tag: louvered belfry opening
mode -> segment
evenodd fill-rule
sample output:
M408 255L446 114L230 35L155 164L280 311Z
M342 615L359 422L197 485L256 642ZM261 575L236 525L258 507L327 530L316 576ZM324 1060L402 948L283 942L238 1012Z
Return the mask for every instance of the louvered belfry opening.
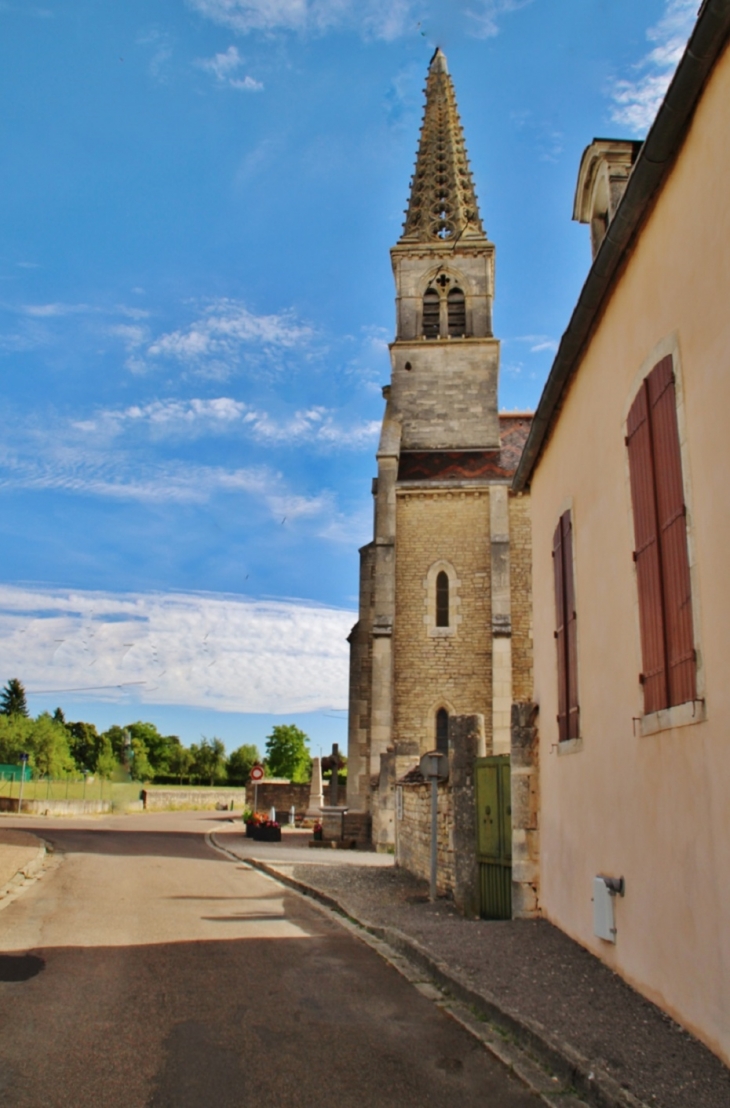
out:
M454 288L449 291L447 299L448 315L448 333L450 337L463 337L466 333L466 312L465 297L463 291L459 288Z
M401 241L452 242L463 236L486 238L478 211L478 205L453 87L444 55L439 48L431 60L426 89L426 104L406 220Z
M448 711L444 708L440 708L436 714L436 732L435 736L436 742L436 749L441 753L448 754L448 734L449 716Z
M449 581L448 574L443 570L438 573L436 580L436 627L447 627L450 625L449 618Z
M440 334L440 296L436 289L430 288L426 290L423 299L423 321L422 332L425 338L430 339L438 338Z
M577 623L574 582L572 520L570 511L566 511L561 517L555 531L553 541L554 582L556 615L556 625L555 636L557 652L558 684L558 722L559 742L579 738L580 726L577 675Z
M627 433L635 542L635 559L638 591L643 672L640 677L644 693L644 709L647 714L694 700L696 696L696 663L685 509L673 363L670 355L661 360L642 383L628 416Z

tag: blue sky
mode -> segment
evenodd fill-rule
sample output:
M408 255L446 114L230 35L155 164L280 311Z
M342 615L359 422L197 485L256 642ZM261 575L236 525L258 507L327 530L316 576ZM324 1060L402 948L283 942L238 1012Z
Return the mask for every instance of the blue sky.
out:
M4 167L0 182L0 343L2 439L0 450L0 681L21 677L35 712L62 703L70 716L106 724L145 717L193 742L202 733L261 743L272 721L297 719L318 745L345 738L347 632L355 617L359 546L370 538L370 487L394 315L389 250L399 235L418 138L427 65L436 43L447 52L486 228L497 247L496 333L503 342L500 405L509 409L534 407L589 264L588 229L570 221L579 156L594 136L643 137L695 18L695 0L127 0L0 0L1 137Z

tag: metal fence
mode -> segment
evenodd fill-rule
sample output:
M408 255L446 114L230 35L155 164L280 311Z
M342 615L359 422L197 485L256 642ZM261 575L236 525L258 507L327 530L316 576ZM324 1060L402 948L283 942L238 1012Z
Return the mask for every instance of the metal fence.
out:
M60 779L46 778L36 778L22 782L22 801L43 800L71 800L92 801L105 800L112 801L112 782L98 776L88 776L86 777L69 777ZM19 799L22 781L0 774L0 798Z

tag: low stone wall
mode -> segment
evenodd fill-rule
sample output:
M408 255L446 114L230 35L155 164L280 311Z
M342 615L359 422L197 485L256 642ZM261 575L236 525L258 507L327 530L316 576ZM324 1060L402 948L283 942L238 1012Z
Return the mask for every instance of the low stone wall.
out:
M452 716L449 721L449 741L448 782L439 783L437 813L437 890L440 895L452 895L458 911L473 919L479 915L478 869L476 856L475 761L486 748L484 717L480 714ZM423 878L430 879L431 847L431 784L423 779L420 768L416 766L397 781L395 796L396 860L398 865Z
M540 916L539 852L539 746L537 724L538 706L530 702L517 702L512 705L511 728L511 796L513 831L512 890L513 918L536 918Z
M257 810L261 812L267 812L271 807L275 808L280 819L286 820L293 805L297 818L303 818L309 805L310 785L281 781L269 781L265 780L258 785L257 794ZM246 789L246 801L249 807L254 807L254 786L249 784ZM329 782L323 785L324 804L329 805L330 786ZM340 792L344 799L344 789L341 785Z
M29 814L55 816L69 816L99 814L112 811L112 802L108 800L65 800L43 799L28 800L22 799L22 813ZM18 798L0 797L0 811L18 813Z
M152 787L142 790L141 797L145 811L182 810L216 810L217 806L225 805L229 809L242 809L246 802L246 791L242 788L207 788L169 789Z
M422 879L430 880L431 836L431 785L426 782L415 783L405 782L396 786L402 799L402 819L400 799L396 800L396 863ZM437 887L439 895L454 895L453 804L451 787L441 784L438 788L437 846Z

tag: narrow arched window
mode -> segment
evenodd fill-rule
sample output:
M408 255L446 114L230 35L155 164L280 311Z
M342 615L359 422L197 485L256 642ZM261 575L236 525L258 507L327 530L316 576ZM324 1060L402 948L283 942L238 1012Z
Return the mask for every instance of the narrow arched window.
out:
M440 708L436 714L436 750L441 753L448 754L448 730L449 716L446 708Z
M463 291L458 288L454 288L449 291L447 299L448 313L448 332L450 337L461 337L465 335L466 331L466 318L465 299Z
M426 290L423 299L423 336L429 339L438 338L440 333L440 299L438 291L432 288Z
M447 573L443 570L438 573L436 580L436 627L447 627L450 625L449 618L449 579Z

